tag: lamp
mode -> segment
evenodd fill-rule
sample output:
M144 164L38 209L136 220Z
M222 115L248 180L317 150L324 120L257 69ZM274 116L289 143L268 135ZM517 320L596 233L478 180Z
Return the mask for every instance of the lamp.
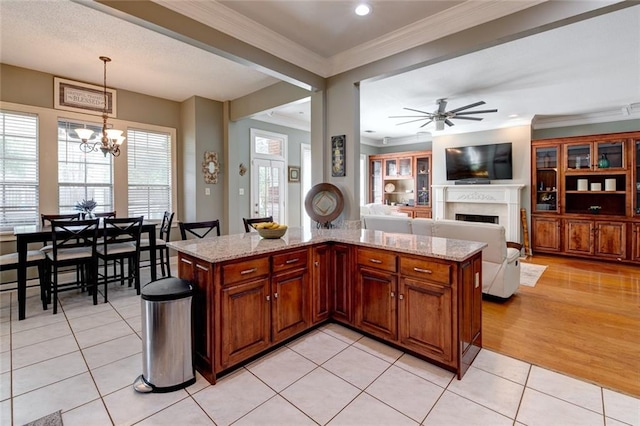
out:
M120 155L120 146L126 138L122 135L123 131L111 128L108 129L107 121L108 115L108 104L106 80L106 64L112 60L108 57L100 56L99 58L104 64L104 83L103 88L104 102L102 134L101 139L91 144L91 139L93 135L93 130L84 128L75 129L76 133L81 140L80 148L83 152L102 151L105 157L109 153L116 157Z

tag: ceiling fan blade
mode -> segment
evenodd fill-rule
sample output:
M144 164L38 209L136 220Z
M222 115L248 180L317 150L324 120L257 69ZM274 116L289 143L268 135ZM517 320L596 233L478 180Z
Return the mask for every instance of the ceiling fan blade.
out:
M454 118L455 119L461 119L470 120L479 121L483 120L483 118L475 117L457 116L456 116L452 118Z
M427 118L425 117L414 120L407 121L405 122L395 124L397 125L401 125L410 123L418 121L426 120ZM429 122L432 121L431 119Z
M413 115L415 116L390 116L387 118L417 118L421 117L425 119L429 118L431 117L423 116L417 116Z
M448 113L456 113L456 112L472 108L485 104L485 102L484 101L480 101L478 102L461 107L448 111Z
M438 101L438 105L439 105L437 113L440 114L444 113L446 108L447 103L446 99L439 99Z
M434 113L419 110L405 107L403 109L411 111L417 112L428 115L428 116L432 116L433 114Z
M446 124L449 126L454 126L454 123L449 120L450 119L445 119L444 123L445 121L445 125Z
M472 111L456 113L456 116L465 115L475 114L490 113L494 113L498 111L497 109L492 109L490 110L484 110Z
M433 123L433 119L430 119L430 120L426 122L426 123L419 127L422 128L431 123L432 121Z

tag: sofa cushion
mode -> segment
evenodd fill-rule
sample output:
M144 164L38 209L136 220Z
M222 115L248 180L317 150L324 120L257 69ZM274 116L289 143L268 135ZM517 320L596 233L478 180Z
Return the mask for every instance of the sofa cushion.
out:
M377 230L387 232L412 234L411 218L407 217L394 216L388 215L383 216L375 215L367 215L362 217L363 224L366 229Z
M507 253L505 230L501 225L450 220L436 220L433 224L433 236L447 238L483 242L489 244L483 251L483 260L500 264L506 259Z
M434 220L425 218L415 218L412 222L412 233L418 235L429 236L433 236L433 231L432 229Z

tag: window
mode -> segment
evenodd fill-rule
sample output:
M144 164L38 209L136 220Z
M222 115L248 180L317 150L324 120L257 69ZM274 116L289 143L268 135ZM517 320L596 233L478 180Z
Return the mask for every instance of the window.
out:
M286 197L286 183L284 171L286 160L286 146L288 142L288 135L275 133L256 129L250 129L251 144L252 148L251 156L252 160L251 167L251 217L259 217L272 216L275 222L286 223L285 201Z
M128 216L138 216L142 215L147 219L162 219L164 211L172 211L171 188L171 138L168 133L154 132L139 130L127 129L128 176Z
M38 224L38 139L37 135L38 119L36 115L0 111L0 223L0 231L7 231L18 225Z
M84 126L76 123L65 121L58 121L58 159L59 213L69 213L74 212L76 203L83 200L93 199L98 203L95 212L102 212L113 211L113 183L112 158L111 154L103 155L101 151L84 153L79 146L81 141L74 129ZM99 139L102 130L99 125L85 125L94 131L94 141Z

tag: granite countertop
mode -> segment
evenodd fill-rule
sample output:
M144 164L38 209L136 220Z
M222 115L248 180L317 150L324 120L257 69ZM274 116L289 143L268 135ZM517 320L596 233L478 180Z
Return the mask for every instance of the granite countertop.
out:
M454 261L462 261L479 252L488 245L485 243L408 234L402 234L362 229L355 230L339 229L327 229L311 230L299 228L289 228L284 236L279 239L263 239L256 232L228 235L218 237L180 241L174 241L167 243L169 247L178 251L212 263L237 259L249 256L257 255L326 242L341 242L366 247L385 249L397 252L419 255Z

